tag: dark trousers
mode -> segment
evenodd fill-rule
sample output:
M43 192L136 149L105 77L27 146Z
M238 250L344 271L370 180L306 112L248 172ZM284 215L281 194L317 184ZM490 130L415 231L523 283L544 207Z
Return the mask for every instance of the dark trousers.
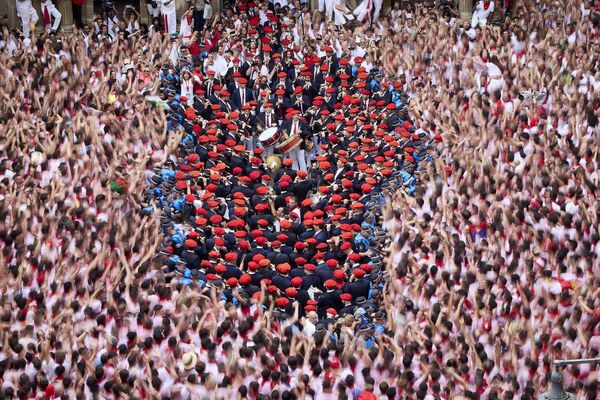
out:
M82 6L77 5L72 3L72 7L74 23L76 24L77 28L81 28L83 27L82 14Z
M194 28L193 26L194 31L199 32L203 31L205 22L203 16L204 13L203 10L197 11L199 10L194 9L193 14L194 24Z

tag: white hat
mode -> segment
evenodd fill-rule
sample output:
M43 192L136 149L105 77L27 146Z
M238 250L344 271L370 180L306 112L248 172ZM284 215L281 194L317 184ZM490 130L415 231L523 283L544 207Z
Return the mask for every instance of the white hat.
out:
M185 370L189 370L195 367L197 360L197 356L195 352L188 352L183 355L182 359Z

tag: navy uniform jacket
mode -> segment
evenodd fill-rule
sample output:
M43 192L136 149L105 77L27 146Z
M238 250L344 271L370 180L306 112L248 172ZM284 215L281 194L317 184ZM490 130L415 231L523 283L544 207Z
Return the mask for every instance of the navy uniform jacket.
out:
M249 274L251 278L251 284L259 288L260 288L260 281L263 279L269 278L264 274L263 270L258 270L260 271L253 272L249 272Z
M353 282L347 283L344 287L344 292L351 294L353 299L357 299L359 297L363 297L368 298L370 285L369 281L365 279L360 279Z
M258 286L251 283L252 284L247 285L243 287L243 290L251 296L255 293L260 291L261 290L259 284Z
M188 250L184 250L181 254L181 259L186 262L186 266L191 269L198 268L200 264L200 257L192 251Z
M241 277L242 273L239 268L235 266L230 264L226 264L226 270L223 274L223 279L226 280L230 278L234 277L238 279Z
M286 291L284 290L291 286L291 281L289 276L288 275L284 276L278 273L275 273L271 279L273 284L274 285L281 291Z
M250 88L241 86L238 88L233 88L231 93L232 97L232 103L233 107L237 110L241 110L241 107L251 101L254 100L252 91ZM246 103L242 104L242 98L241 91L245 92L245 102Z
M324 317L326 308L335 308L336 310L340 308L341 302L339 296L342 292L339 290L333 290L333 291L320 294L317 298L318 304L317 308L317 312L320 317Z
M315 272L318 277L320 278L321 282L325 282L327 280L332 279L334 278L333 271L332 269L328 267L325 263L323 263L318 266Z
M288 255L277 251L272 251L266 254L268 255L266 256L272 263L276 265L289 262L289 258ZM292 272L294 272L293 269Z
M307 303L310 298L309 294L308 294L307 290L299 289L297 294L296 299L300 304L302 306L301 309L302 310L303 308Z
M327 241L329 238L329 236L327 232L322 230L315 232L314 236L313 236L318 243L322 243Z
M356 308L355 306L351 304L352 305L345 306L340 309L338 313L341 316L348 314L354 314L355 308Z
M279 181L283 175L288 175L294 180L296 177L297 172L291 168L286 167L282 167L277 171L273 177L274 182L279 182Z
M322 282L320 278L317 275L313 274L306 274L302 279L303 281L301 287L301 289L307 290L311 287L313 287L317 288L321 286Z
M314 229L308 229L306 230L300 234L300 240L303 241L313 237L315 233Z

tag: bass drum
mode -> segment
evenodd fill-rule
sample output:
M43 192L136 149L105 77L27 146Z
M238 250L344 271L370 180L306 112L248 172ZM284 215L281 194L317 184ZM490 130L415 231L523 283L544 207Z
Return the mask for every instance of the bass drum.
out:
M280 141L282 134L276 127L272 127L267 129L260 134L258 138L264 147L269 147L274 145Z
M302 143L302 139L300 135L295 135L290 137L281 143L278 148L281 153L287 153L293 150L297 147Z

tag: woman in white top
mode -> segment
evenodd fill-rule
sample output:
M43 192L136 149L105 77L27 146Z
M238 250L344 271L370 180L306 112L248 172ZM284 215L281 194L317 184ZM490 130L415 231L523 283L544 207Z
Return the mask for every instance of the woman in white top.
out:
M504 85L504 80L503 75L498 58L494 55L489 60L487 57L487 51L484 51L481 57L477 57L473 58L474 65L477 71L476 76L476 82L480 82L480 77L483 75L487 75L487 81L484 88L482 87L483 91L490 93L501 91Z
M488 92L493 93L502 90L504 86L504 82L503 73L500 67L499 61L496 56L492 56L491 60L486 63L487 72L489 81L488 86Z
M181 97L186 97L187 99L186 104L191 107L193 104L194 88L193 90L194 84L192 76L189 70L185 69L182 73L181 85L180 94Z
M519 30L511 35L511 42L512 50L511 63L517 65L515 64L519 63L524 66L525 61L526 49L525 34Z
M399 6L400 6L399 2L396 2L393 7L392 12L391 10L390 14L392 21L398 20L401 18L402 14L402 10L400 10Z
M139 18L139 14L136 9L130 6L125 8L124 15L126 21L127 19L127 26L126 30L131 34L138 31L140 29ZM129 11L129 16L128 14Z

